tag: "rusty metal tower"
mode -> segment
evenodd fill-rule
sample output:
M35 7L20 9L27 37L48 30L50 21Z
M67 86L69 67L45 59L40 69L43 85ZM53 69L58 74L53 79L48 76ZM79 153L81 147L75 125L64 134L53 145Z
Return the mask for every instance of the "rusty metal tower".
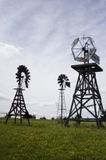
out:
M78 118L79 124L82 118L82 111L85 110L89 112L96 121L97 126L99 127L100 125L99 121L100 117L104 110L103 108L102 101L99 89L96 78L96 72L102 72L103 70L98 64L100 63L100 59L98 55L96 53L96 49L94 45L94 43L91 37L82 37L75 39L72 45L72 48L71 48L74 59L75 60L81 62L83 62L83 64L73 65L71 66L74 70L78 72L78 78L73 96L72 102L68 117L65 123L67 126L69 122L69 121L73 116L77 116ZM90 63L90 60L94 61L96 63Z
M30 79L30 73L28 69L23 65L21 65L17 68L18 70L16 74L16 78L18 83L18 87L16 89L15 87L16 93L12 103L10 110L7 115L6 122L7 123L9 118L12 116L15 118L14 120L16 124L16 119L19 118L20 118L20 122L22 125L22 120L23 118L27 118L29 126L30 124L29 117L29 113L26 107L26 105L24 99L23 92L21 91L26 90L22 88L24 87L22 86L24 82L26 88L28 88L28 84Z

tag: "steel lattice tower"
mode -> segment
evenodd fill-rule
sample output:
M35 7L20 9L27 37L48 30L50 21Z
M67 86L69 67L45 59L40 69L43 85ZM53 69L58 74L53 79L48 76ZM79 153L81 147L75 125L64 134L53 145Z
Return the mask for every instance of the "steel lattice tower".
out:
M57 118L60 118L62 120L67 117L67 111L66 107L65 96L64 89L60 88L62 89L58 89L60 90L59 95L58 107L57 112Z
M76 85L74 95L73 93L73 98L69 114L67 121L68 124L70 118L74 115L77 114L81 119L82 115L82 110L85 109L96 119L97 126L99 126L99 122L100 114L104 111L102 103L102 101L98 86L96 78L96 72L100 72L103 71L102 68L95 63L89 63L91 64L74 65L70 66L74 69L79 73L78 78ZM79 122L80 120L79 118Z

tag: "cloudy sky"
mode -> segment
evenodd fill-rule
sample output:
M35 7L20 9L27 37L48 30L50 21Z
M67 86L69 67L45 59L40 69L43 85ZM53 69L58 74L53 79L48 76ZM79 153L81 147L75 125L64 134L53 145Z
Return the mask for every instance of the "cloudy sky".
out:
M57 109L58 95L58 89L57 78L60 73L65 73L69 78L71 82L71 88L66 90L65 92L67 108L69 110L76 81L78 76L76 72L70 68L71 65L76 63L73 59L71 52L71 45L74 39L79 36L84 35L90 36L94 39L95 43L95 47L97 48L97 53L100 57L101 62L100 63L101 67L104 69L103 73L98 73L97 76L99 86L103 99L104 109L106 102L106 85L105 81L106 75L106 52L105 54L106 46L106 0L10 0L0 0L0 112L8 112L14 97L15 91L12 89L17 86L15 76L16 71L17 73L17 67L22 64L27 66L30 71L31 75L31 79L30 83L29 88L25 90L24 94L28 109L30 113L33 113L39 116L45 116L49 117L56 116Z

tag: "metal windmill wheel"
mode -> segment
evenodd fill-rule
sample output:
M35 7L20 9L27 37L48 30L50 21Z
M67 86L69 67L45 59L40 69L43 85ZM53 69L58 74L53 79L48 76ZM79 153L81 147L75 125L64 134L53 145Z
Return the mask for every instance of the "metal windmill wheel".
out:
M18 70L16 74L16 78L19 86L21 87L21 84L22 86L24 76L25 76L25 81L24 81L26 88L28 88L28 84L30 80L30 73L26 66L22 65L21 65L17 68ZM22 75L23 73L24 75Z
M67 86L68 87L70 87L70 83L68 78L65 74L61 74L60 76L59 74L58 81L59 86L60 84L61 89L63 89Z
M93 39L90 37L79 37L81 38L77 38L73 41L71 49L74 59L75 60L80 62L89 63L89 60L92 59L94 61L96 61L96 63L99 63L99 56L96 55L95 52L96 54L96 49L94 45Z

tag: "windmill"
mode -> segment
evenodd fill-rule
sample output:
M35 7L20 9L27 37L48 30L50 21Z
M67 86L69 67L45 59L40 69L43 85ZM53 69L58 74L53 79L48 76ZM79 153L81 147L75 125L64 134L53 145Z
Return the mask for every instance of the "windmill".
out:
M86 110L96 121L97 126L98 126L99 128L100 124L99 122L101 113L103 113L104 109L103 108L101 96L99 90L99 89L96 78L96 72L101 72L104 70L98 65L100 62L100 58L96 53L96 48L95 48L93 39L90 37L78 37L73 41L71 49L72 53L73 56L75 61L81 62L84 64L73 65L71 66L74 70L78 72L78 78L73 96L73 97L69 113L68 117L65 124L68 125L69 121L73 116L77 116L80 123L81 119L83 110Z
M61 76L60 74L57 80L60 87L59 90L60 91L59 94L59 100L58 104L57 115L60 119L62 122L63 120L67 115L66 107L65 98L64 91L66 87L70 87L70 83L68 78L65 74L61 74Z
M9 117L13 116L15 117L14 121L15 119L15 124L16 122L16 118L21 118L20 119L20 123L22 124L22 120L23 118L27 118L29 126L30 124L29 117L29 113L26 108L26 105L24 100L23 93L22 91L26 89L23 89L23 86L24 84L27 89L28 87L28 86L30 79L30 73L26 66L22 65L21 65L16 69L18 70L16 74L16 78L18 85L18 86L16 89L15 87L16 93L12 103L11 107L7 115L6 122L7 124Z

